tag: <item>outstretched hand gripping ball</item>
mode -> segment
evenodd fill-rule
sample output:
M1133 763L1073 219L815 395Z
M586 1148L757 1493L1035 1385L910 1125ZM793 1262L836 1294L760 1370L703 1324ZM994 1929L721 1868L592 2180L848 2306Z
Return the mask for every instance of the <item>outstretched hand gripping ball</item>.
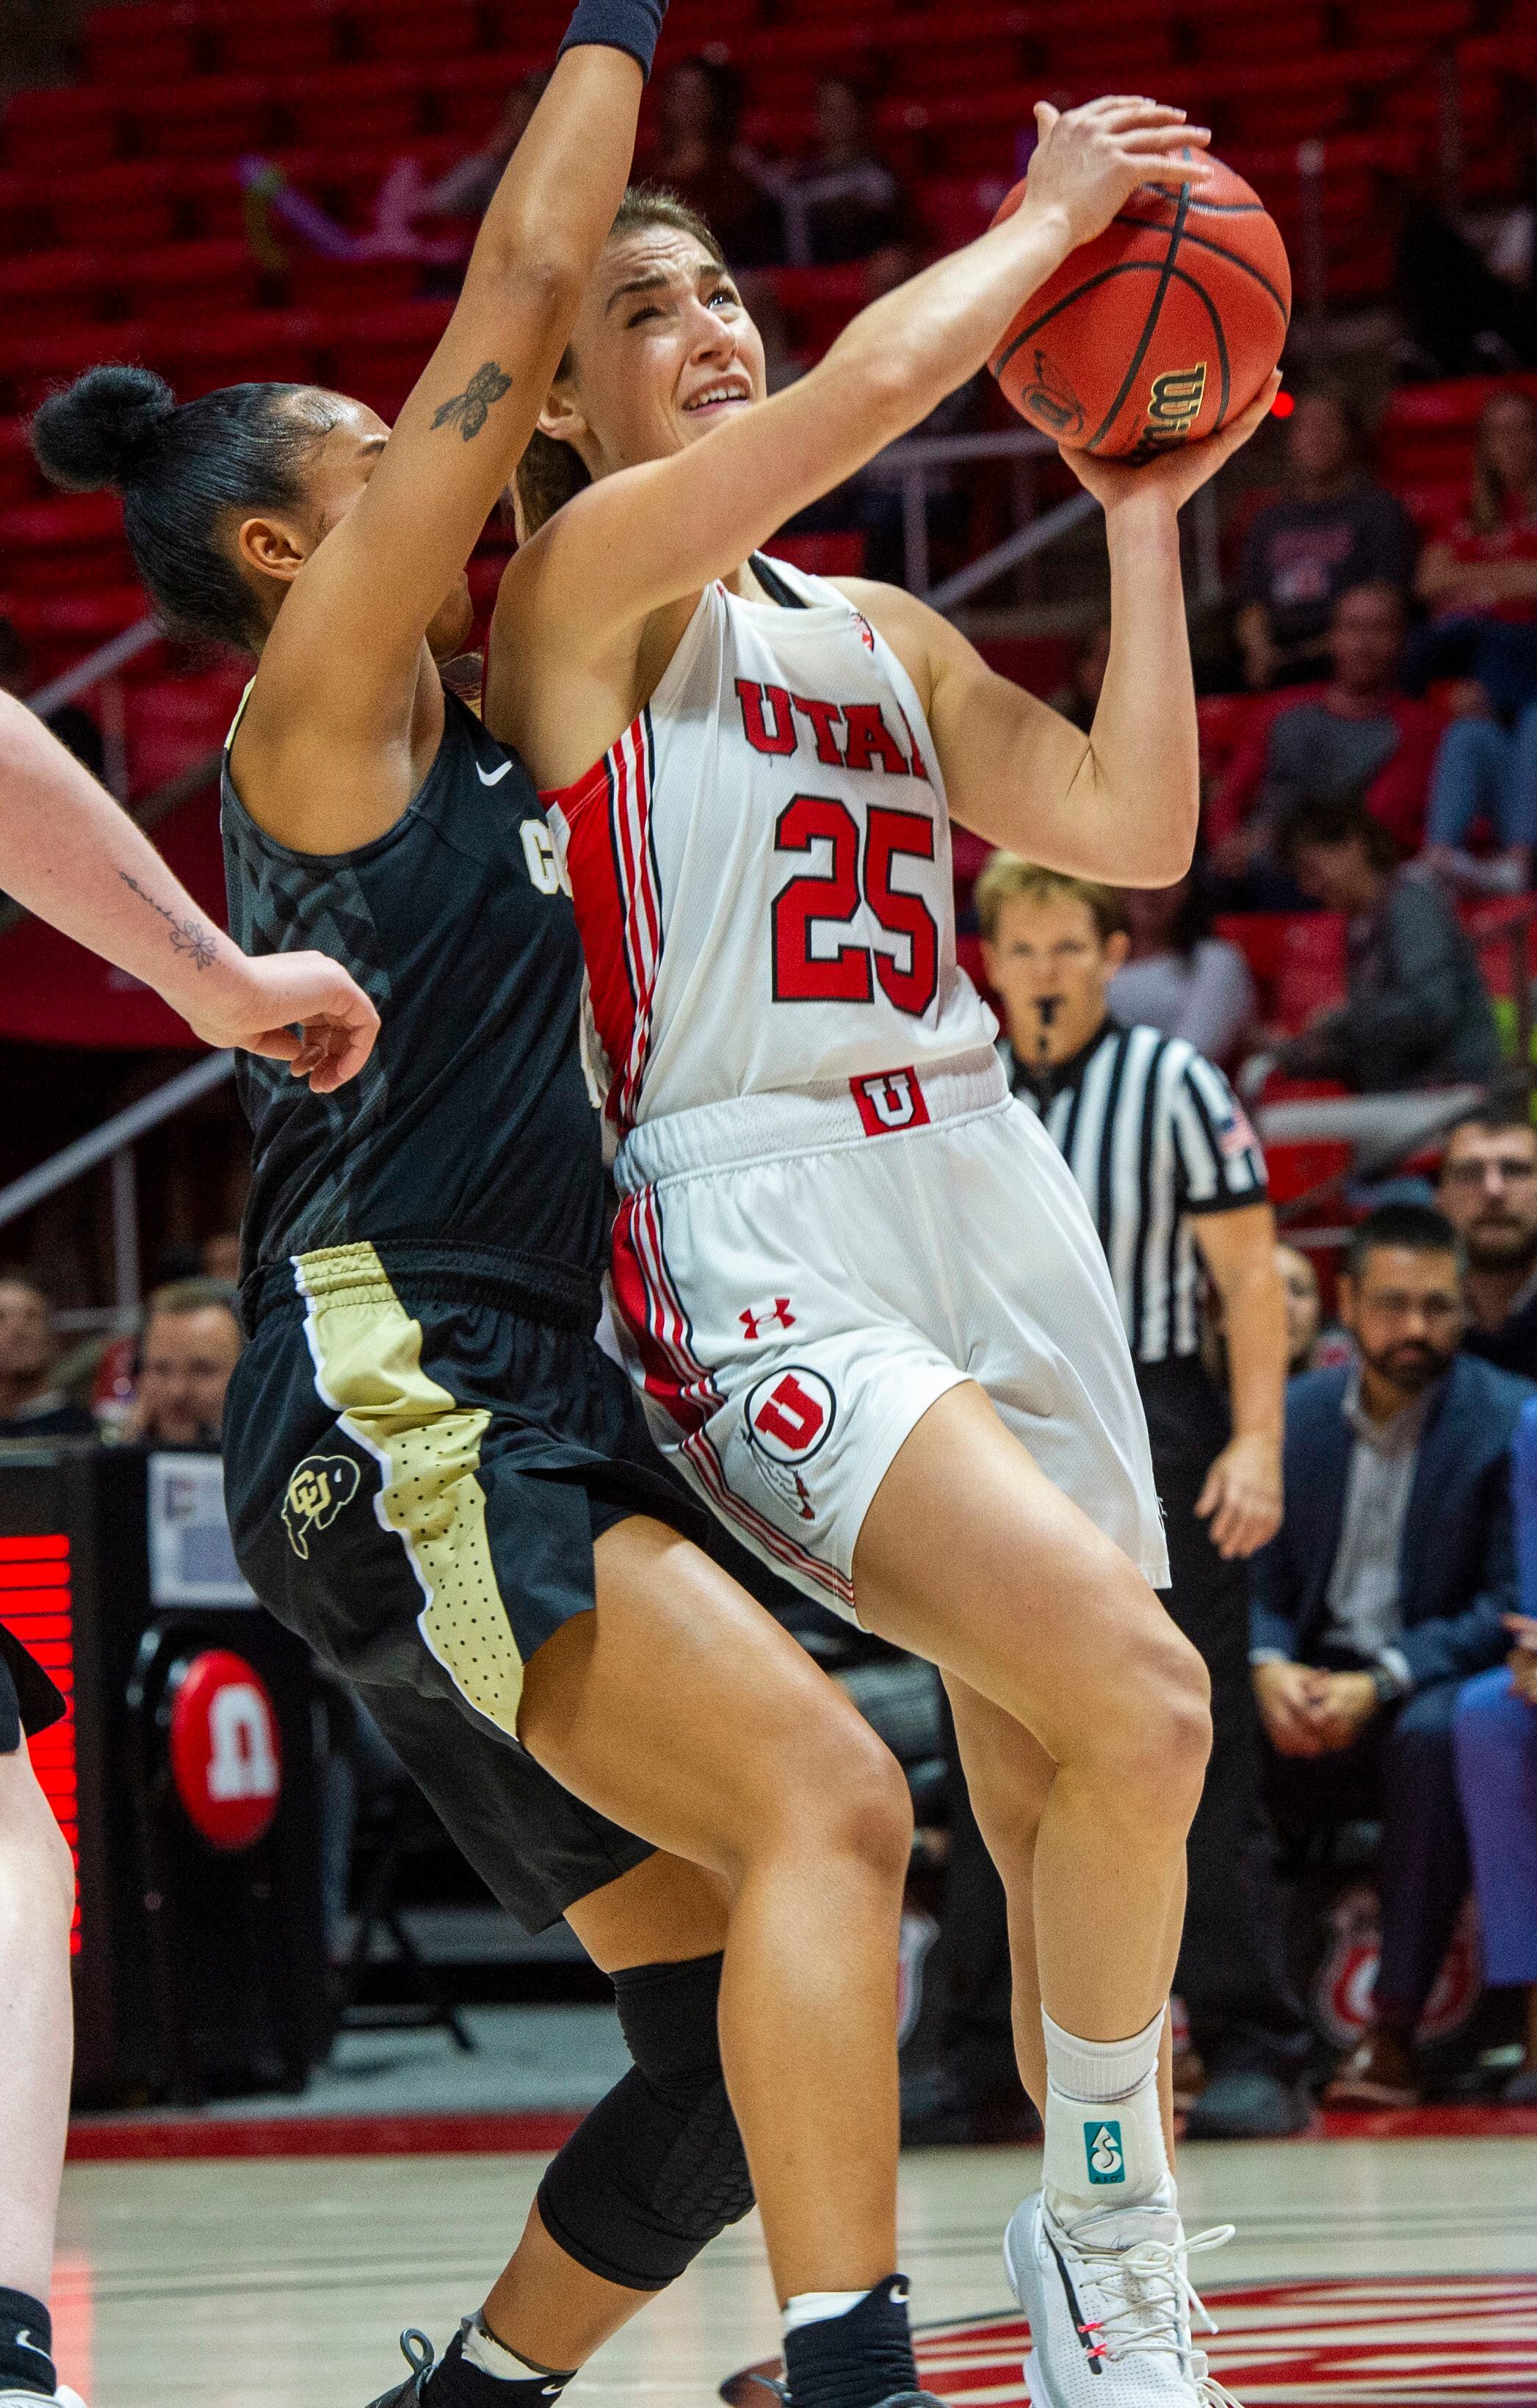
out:
M1252 188L1215 160L1203 186L1139 186L1105 232L1074 251L1014 319L988 364L1009 401L1032 425L1067 446L1138 464L1171 447L1214 434L1252 401L1277 364L1287 329L1291 294L1289 265L1280 233ZM995 223L1018 209L1027 189L1023 181L1004 200Z

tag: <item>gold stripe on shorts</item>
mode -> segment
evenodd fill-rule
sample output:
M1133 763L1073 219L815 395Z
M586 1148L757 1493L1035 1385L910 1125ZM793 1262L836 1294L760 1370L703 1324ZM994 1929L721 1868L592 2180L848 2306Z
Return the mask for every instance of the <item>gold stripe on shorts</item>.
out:
M417 1623L429 1648L476 1711L514 1736L524 1670L500 1594L487 1536L484 1492L477 1475L489 1412L464 1408L422 1369L422 1326L406 1312L372 1244L356 1242L294 1257L321 1394L341 1413L345 1428L385 1468L380 1511L402 1539L427 1599Z

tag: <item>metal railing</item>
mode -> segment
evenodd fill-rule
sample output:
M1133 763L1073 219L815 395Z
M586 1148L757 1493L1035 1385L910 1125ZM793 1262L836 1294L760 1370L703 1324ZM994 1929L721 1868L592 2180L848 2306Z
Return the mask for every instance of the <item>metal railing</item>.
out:
M132 1316L141 1301L136 1174L134 1149L136 1140L233 1077L236 1064L235 1053L224 1051L204 1058L0 1190L0 1228L4 1228L104 1162L110 1163L114 1268L115 1316Z

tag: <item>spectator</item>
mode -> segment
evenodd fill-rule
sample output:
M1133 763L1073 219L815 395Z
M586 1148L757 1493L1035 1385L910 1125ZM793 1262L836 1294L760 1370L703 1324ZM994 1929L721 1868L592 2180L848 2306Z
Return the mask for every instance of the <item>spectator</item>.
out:
M1467 1683L1458 1699L1454 1730L1457 1777L1471 1854L1486 1981L1493 1987L1518 1987L1525 1991L1526 2029L1523 2062L1502 2092L1507 2104L1537 2105L1537 1618L1514 1614L1507 1624L1515 1642L1507 1666Z
M655 166L655 179L707 220L735 270L775 265L783 257L783 235L778 207L763 183L757 165L737 137L741 106L740 81L729 66L700 57L683 58L666 74L660 93L662 147Z
M1463 1240L1467 1262L1464 1294L1468 1315L1465 1349L1506 1370L1537 1380L1537 1132L1528 1113L1513 1106L1491 1105L1458 1125L1448 1136L1438 1184L1438 1202Z
M485 144L419 192L413 216L482 217L527 127L549 82L548 70L537 70L524 77L509 94L496 127Z
M237 1286L240 1278L241 1241L238 1230L228 1230L216 1233L203 1240L199 1252L199 1267L203 1275L220 1282L232 1288Z
M1317 1274L1309 1257L1299 1250L1281 1242L1276 1249L1276 1265L1286 1301L1289 1376L1296 1377L1314 1368L1322 1331L1322 1299Z
M104 755L101 734L92 715L79 705L68 703L48 715L45 724L63 745L100 781L104 774ZM0 617L0 689L23 701L36 688L25 646L12 621Z
M1112 976L1106 994L1110 1009L1123 1023L1146 1025L1190 1043L1199 1053L1226 1065L1238 1053L1256 1022L1257 996L1246 958L1239 947L1213 934L1211 916L1197 877L1192 873L1167 889L1128 891L1122 897L1130 948L1125 962Z
M1265 2137L1300 2129L1310 2113L1299 2086L1309 2038L1281 1963L1246 1656L1247 1558L1274 1532L1281 1516L1280 1458L1287 1341L1262 1155L1221 1073L1186 1043L1109 1017L1106 989L1128 945L1118 895L996 853L975 888L988 979L1003 1001L1010 1033L1003 1055L1015 1093L1038 1112L1085 1193L1110 1259L1146 1414L1171 1559L1170 1612L1207 1662L1213 1684L1214 1751L1189 1841L1189 1900L1176 1981L1207 2077L1188 2128L1208 2137ZM1204 1272L1222 1298L1229 1371L1222 1393L1202 1366L1199 1290Z
M1260 882L1259 891L1234 896L1235 907L1291 908L1295 896L1271 893L1277 877L1271 853L1286 813L1303 798L1336 799L1359 793L1368 810L1408 853L1419 850L1443 718L1429 703L1405 696L1401 684L1407 621L1404 598L1399 587L1380 580L1346 588L1334 603L1329 624L1329 682L1256 726L1238 750L1206 812L1206 832L1214 868L1228 881Z
M0 1440L95 1436L95 1426L90 1414L68 1398L53 1383L60 1354L50 1297L27 1273L16 1269L0 1273Z
M857 85L843 77L828 77L821 82L816 93L817 150L773 179L783 216L787 257L796 265L831 265L868 260L880 252L900 251L910 273L911 206L896 173L872 150L867 96Z
M1244 545L1236 630L1248 685L1256 691L1305 681L1326 670L1325 640L1333 606L1343 591L1364 583L1385 581L1406 593L1412 580L1418 543L1412 523L1399 500L1369 478L1362 466L1362 432L1353 406L1340 388L1320 384L1300 396L1288 426L1288 495L1255 516Z
M151 1446L192 1448L219 1446L226 1391L243 1343L236 1291L221 1281L196 1277L157 1289L150 1297L142 1340L137 1399L122 1433L125 1440Z
M1090 731L1100 697L1109 659L1111 630L1109 616L1095 621L1079 638L1070 681L1050 697L1051 708L1085 734Z
M1348 918L1349 999L1277 1049L1276 1061L1290 1075L1336 1079L1360 1095L1461 1082L1489 1082L1500 1074L1501 1054L1492 1010L1472 946L1438 885L1411 867L1401 867L1394 839L1356 798L1301 802L1280 829L1279 856L1307 896Z
M1475 821L1489 819L1501 851L1491 869L1494 890L1519 891L1530 882L1537 837L1537 405L1523 392L1508 391L1493 394L1481 416L1470 511L1454 534L1428 546L1419 567L1418 591L1435 617L1416 644L1417 678L1454 675L1460 679L1457 717L1445 736L1436 766L1428 833L1442 866L1468 884L1490 884L1490 869L1471 873L1464 842Z
M1503 1654L1503 1617L1516 1603L1509 1478L1509 1442L1530 1385L1461 1354L1460 1242L1445 1217L1423 1205L1388 1205L1359 1225L1340 1280L1339 1312L1359 1352L1357 1367L1308 1372L1288 1392L1286 1453L1286 1515L1278 1538L1256 1559L1251 1661L1269 1751L1272 1813L1293 1852L1319 1848L1346 1820L1379 1820L1382 1942L1371 2028L1325 2096L1331 2104L1412 2105L1420 2094L1414 2037L1448 1944L1466 1887L1466 1850L1457 1800L1451 1732L1460 1684Z

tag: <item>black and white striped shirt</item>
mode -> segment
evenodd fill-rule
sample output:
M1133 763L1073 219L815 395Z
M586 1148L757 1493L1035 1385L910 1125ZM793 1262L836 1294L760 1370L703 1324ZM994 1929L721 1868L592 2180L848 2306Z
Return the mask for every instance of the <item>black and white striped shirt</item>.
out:
M1258 1140L1224 1075L1189 1043L1149 1026L1127 1027L1109 1020L1080 1053L1037 1077L1004 1046L1003 1056L1014 1092L1040 1113L1084 1193L1107 1254L1131 1349L1139 1364L1156 1364L1199 1352L1200 1268L1190 1222L1193 1216L1239 1209L1267 1200L1266 1169Z

